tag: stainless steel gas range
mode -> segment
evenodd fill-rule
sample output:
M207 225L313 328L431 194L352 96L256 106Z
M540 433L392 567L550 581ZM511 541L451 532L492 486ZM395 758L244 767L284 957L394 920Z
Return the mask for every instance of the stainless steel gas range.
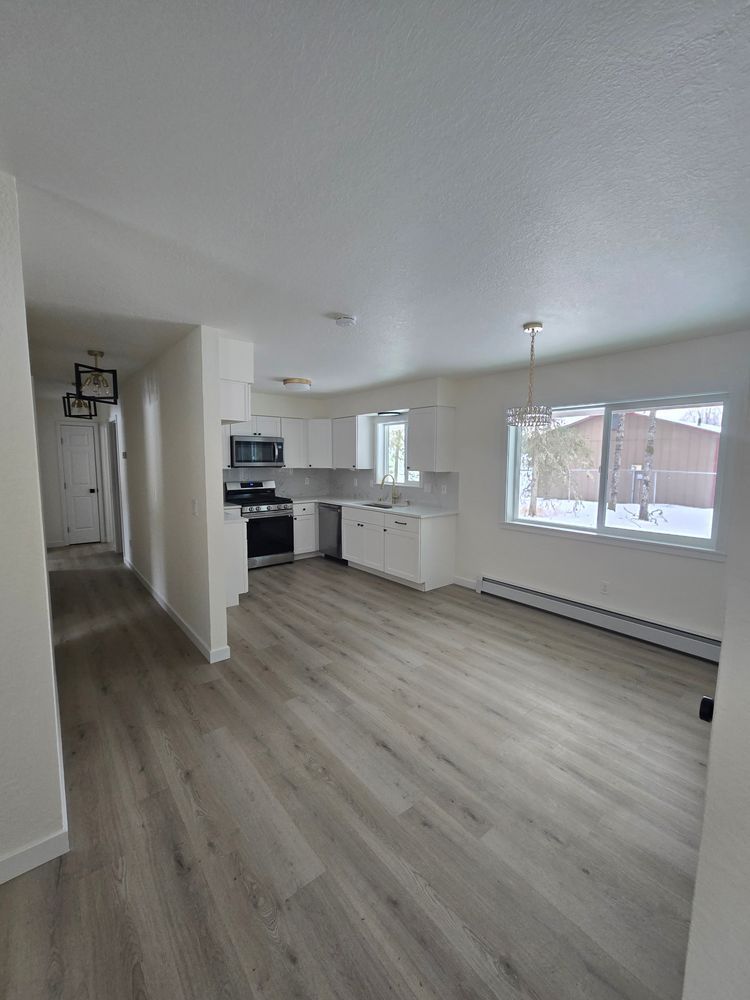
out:
M247 521L247 547L248 569L294 561L293 505L291 499L277 496L274 481L251 480L240 482L229 482L225 484L225 503L241 506L241 517Z

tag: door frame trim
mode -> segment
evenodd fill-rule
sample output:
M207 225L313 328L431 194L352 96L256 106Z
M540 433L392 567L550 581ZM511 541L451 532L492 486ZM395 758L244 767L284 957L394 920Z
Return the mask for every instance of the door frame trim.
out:
M57 440L58 468L58 490L64 535L63 546L67 547L72 544L69 540L70 534L67 507L65 500L64 477L64 465L62 451L62 427L67 426L80 428L80 420L69 420L61 419L55 421ZM100 543L105 538L105 519L103 503L103 482L98 428L100 421L91 421L90 425L94 431L93 436L95 460L95 469L97 492L97 505L99 517Z

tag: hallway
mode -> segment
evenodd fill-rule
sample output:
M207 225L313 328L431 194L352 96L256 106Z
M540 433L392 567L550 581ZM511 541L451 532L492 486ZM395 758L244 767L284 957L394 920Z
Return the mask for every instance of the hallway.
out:
M251 574L251 591L228 616L233 659L210 666L106 546L53 550L49 559L71 840L71 853L0 887L0 971L6 1000L173 1000L412 997L559 1000L677 1000L680 993L700 826L708 729L696 720L697 699L714 688L714 666L452 586L424 595L317 558Z

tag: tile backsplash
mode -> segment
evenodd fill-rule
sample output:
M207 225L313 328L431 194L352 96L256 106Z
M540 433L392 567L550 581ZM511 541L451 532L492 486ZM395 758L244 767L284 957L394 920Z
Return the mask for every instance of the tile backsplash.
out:
M282 469L271 467L267 468L239 469L223 469L223 482L229 482L250 479L275 481L277 493L282 496L289 496L296 499L312 498L323 495L330 495L331 470L305 469Z
M376 500L383 494L387 495L390 487L381 488L375 480L373 470L345 470L256 468L244 470L223 469L223 482L237 481L240 477L250 479L271 479L275 481L277 491L280 495L300 499L329 496L345 499ZM402 497L412 503L458 510L458 496L459 480L458 473L423 473L421 486L399 487Z
M403 498L411 503L454 509L458 509L458 473L422 473L422 485L405 487L401 486L397 487ZM391 488L389 483L383 489L374 478L373 470L332 470L330 495L361 500L378 500L381 495L388 496ZM444 485L447 492L441 492Z

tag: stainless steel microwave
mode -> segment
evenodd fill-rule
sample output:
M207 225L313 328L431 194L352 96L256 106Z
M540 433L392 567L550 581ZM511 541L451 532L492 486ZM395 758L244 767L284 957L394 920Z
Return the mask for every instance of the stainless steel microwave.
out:
M231 466L235 468L258 467L284 467L284 438L257 436L233 436L231 438Z

